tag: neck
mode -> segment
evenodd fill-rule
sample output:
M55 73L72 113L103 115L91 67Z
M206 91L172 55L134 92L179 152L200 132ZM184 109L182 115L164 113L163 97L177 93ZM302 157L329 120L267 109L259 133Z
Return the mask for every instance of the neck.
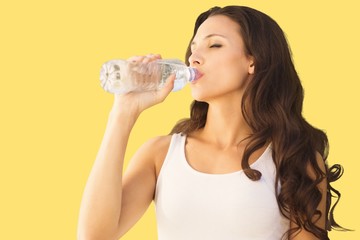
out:
M239 101L231 101L236 103L234 104L228 104L229 102L225 104L221 104L209 103L209 107L205 126L200 133L207 139L220 148L224 149L233 147L239 145L245 138L249 137L252 131L248 125L245 121L241 111L241 105Z

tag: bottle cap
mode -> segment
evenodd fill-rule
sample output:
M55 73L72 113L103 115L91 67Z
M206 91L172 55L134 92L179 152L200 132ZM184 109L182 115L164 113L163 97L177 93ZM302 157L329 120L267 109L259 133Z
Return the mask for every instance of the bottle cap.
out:
M189 82L191 82L198 79L200 76L199 71L195 68L190 67L189 69L190 75Z

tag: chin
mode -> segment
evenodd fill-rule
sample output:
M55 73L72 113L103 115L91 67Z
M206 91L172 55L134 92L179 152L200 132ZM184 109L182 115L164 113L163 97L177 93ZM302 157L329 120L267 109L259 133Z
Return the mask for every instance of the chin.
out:
M214 95L210 94L209 93L209 92L199 91L191 91L192 98L197 101L202 102L209 102L210 99L214 98Z
M199 91L199 89L192 89L191 92L192 98L197 101L204 102L206 98L206 96L204 95L207 95L202 92L204 91Z

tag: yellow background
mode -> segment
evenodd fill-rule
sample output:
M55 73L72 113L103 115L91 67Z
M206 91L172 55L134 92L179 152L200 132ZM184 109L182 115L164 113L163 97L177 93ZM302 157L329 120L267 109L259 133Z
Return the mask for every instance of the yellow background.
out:
M173 1L166 0L138 1L69 1L22 0L18 1L1 1L0 6L0 115L0 239L45 239L60 240L75 239L78 211L83 189L101 140L112 101L112 95L103 91L99 84L99 71L103 62L112 59L150 53L161 53L164 58L184 58L185 49L193 30L194 21L199 13L215 5L241 4L251 6L265 12L277 21L286 33L292 49L295 63L305 89L304 115L311 123L327 132L331 146L329 158L330 163L341 163L345 168L345 176L335 185L342 193L342 199L336 211L336 217L341 224L359 231L345 233L331 232L331 239L360 239L359 202L359 149L360 124L359 111L360 96L359 89L359 29L359 7L355 0L331 1L216 1L212 0L200 1L189 0ZM164 103L146 111L140 118L132 133L126 157L127 163L136 149L144 142L153 136L167 134L178 119L187 117L191 99L189 88L172 94ZM156 239L156 228L153 204L144 217L123 239Z

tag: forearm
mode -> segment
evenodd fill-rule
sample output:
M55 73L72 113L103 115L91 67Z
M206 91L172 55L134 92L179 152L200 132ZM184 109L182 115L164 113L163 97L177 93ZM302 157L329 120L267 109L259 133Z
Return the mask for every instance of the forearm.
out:
M114 104L100 148L85 188L81 205L80 212L78 230L78 238L88 240L92 239L101 240L115 239L117 233L121 226L119 224L122 205L122 177L124 156L129 136L132 129L140 113L146 109L165 100L165 99L174 87L175 74L172 74L166 81L165 85L161 90L138 92L132 92L125 94L115 95ZM153 55L151 54L145 57L136 57L130 60L132 62L149 62L161 58L160 55Z
M122 188L122 176L124 157L129 136L132 128L137 118L137 114L132 114L122 111L113 110L110 114L105 133L99 150L84 191L80 212L78 231L79 239L111 239L116 232L118 226L121 210Z

